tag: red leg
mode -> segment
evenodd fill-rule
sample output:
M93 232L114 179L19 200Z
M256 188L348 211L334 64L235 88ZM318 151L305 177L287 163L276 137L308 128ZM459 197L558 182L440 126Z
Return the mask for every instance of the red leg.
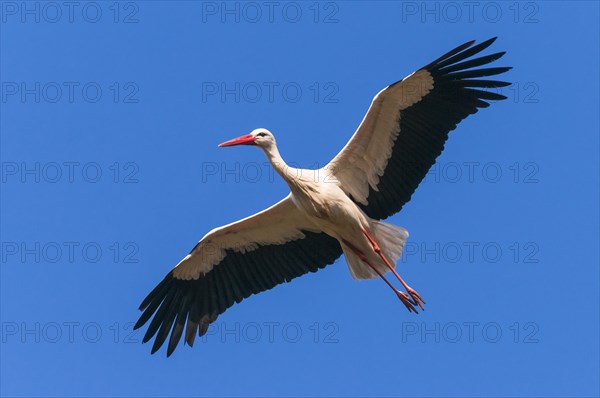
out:
M375 252L377 253L387 266L394 274L409 294L413 300L414 304L419 306L423 311L425 302L419 294L413 289L407 285L396 271L392 264L390 263L382 252L378 244L369 233L364 229L363 232L372 245Z
M344 243L351 248L356 255L379 275L388 286L395 292L398 297L410 312L419 313L414 306L413 303L405 293L400 291L393 286L378 269L371 264L363 253L348 242L344 240Z

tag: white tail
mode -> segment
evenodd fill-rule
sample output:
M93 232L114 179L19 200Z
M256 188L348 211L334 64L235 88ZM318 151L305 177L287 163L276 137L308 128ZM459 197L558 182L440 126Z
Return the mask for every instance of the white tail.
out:
M401 257L405 242L409 235L407 229L387 223L370 219L371 233L386 257L394 266ZM353 278L358 280L375 278L379 275L374 271L368 265L361 261L357 255L349 248L344 245L342 245L347 263ZM368 256L369 258L373 258L373 265L383 274L389 271L386 265L378 257Z

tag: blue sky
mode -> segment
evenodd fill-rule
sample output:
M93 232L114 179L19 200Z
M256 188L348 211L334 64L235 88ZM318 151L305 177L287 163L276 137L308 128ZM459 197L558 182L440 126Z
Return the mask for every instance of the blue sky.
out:
M75 4L3 1L1 5L1 287L1 395L12 396L599 396L599 145L598 132L599 8L596 2L379 2L275 2L238 3L204 2L82 2ZM381 281L353 282L344 261L247 300L227 311L194 349L180 346L171 358L154 354L131 329L141 299L206 231L263 209L287 194L287 186L271 174L263 154L253 148L218 149L216 144L262 126L274 132L284 159L303 168L323 165L347 142L377 92L464 41L500 36L490 51L508 51L498 64L515 67L505 77L514 84L501 92L509 97L463 122L452 135L444 153L403 211L388 220L411 233L399 270L427 301L426 312L410 315Z

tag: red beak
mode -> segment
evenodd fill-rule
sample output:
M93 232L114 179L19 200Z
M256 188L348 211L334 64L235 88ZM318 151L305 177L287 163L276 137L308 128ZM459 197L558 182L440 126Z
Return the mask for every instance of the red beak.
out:
M255 139L255 138L252 134L248 134L243 136L242 136L222 143L217 146L222 147L241 145L254 145Z

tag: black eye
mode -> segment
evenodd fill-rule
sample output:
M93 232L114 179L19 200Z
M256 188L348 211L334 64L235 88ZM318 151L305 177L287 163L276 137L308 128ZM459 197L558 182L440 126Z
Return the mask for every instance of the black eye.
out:
M266 133L262 132L257 135L260 137L262 137L266 136Z

